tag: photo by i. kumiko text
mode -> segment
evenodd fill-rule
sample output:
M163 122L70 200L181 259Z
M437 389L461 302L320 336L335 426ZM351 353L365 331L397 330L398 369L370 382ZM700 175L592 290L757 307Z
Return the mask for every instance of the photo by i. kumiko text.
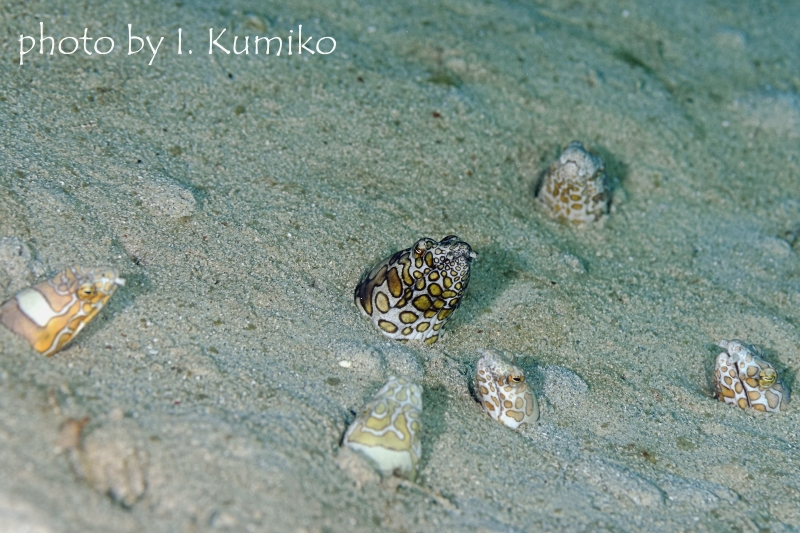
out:
M226 28L217 31L211 26L208 31L208 55L218 53L240 55L259 55L300 55L331 54L336 48L337 43L333 37L325 36L318 39L308 35L304 38L302 25L298 25L298 31L290 30L286 37L275 36L271 37L254 36L251 43L251 36L226 35ZM40 22L38 42L35 36L20 34L19 63L23 67L26 55L37 52L38 44L38 55L69 55L78 54L104 56L114 51L116 46L115 40L111 36L91 37L88 28L84 28L82 36L64 36L60 38L45 34L44 23ZM163 36L138 35L134 31L132 25L127 24L127 55L135 55L145 51L149 57L148 65L152 65L159 51L173 49L179 55L184 55L184 49L190 56L193 52L190 46L192 39L182 28L178 28L176 39L168 39Z

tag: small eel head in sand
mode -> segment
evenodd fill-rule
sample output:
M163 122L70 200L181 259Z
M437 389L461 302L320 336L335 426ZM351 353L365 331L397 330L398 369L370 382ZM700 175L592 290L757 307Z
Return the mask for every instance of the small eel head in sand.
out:
M471 262L476 256L469 245L455 236L448 236L439 242L429 238L421 238L410 248L397 252L374 266L355 288L355 304L373 323L387 337L404 342L410 340L420 340L429 345L437 342L442 328L459 305L469 282Z
M716 360L714 376L715 384L715 396L721 401L744 408L751 407L756 410L767 412L779 412L786 409L789 398L789 390L782 384L774 367L763 359L754 348L738 340L723 340L718 345L726 350L719 354Z
M392 376L388 381L376 394L350 426L343 437L342 444L366 456L383 475L397 475L414 480L421 452L420 434L421 430L422 391L421 387L404 378Z
M22 290L0 307L0 321L9 329L27 339L35 350L46 356L50 356L62 348L73 339L90 320L95 317L108 301L118 286L124 285L125 280L118 277L117 271L109 267L86 268L76 265L68 268L54 277L29 288Z
M522 369L506 360L498 354L488 351L482 351L483 355L477 364L476 377L476 387L481 406L494 419L513 429L517 428L523 424L531 424L539 418L539 409L537 400L533 392L529 387Z
M547 172L539 185L537 194L539 199L553 216L580 227L599 220L608 210L609 197L607 181L602 160L586 151L580 142L573 140Z

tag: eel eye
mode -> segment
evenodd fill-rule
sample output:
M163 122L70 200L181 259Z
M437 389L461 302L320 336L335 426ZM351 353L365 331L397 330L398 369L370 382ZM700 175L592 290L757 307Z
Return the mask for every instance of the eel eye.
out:
M430 239L422 239L416 243L414 249L414 257L422 257L428 249L430 249L435 243Z
M80 286L77 292L79 299L83 300L87 300L92 298L96 293L96 289L94 285L86 283Z
M774 384L777 378L777 374L774 370L768 369L764 369L760 374L758 383L761 388L765 388L769 387Z
M524 376L511 375L510 377L509 375L508 381L509 383L518 384L523 382L524 380Z

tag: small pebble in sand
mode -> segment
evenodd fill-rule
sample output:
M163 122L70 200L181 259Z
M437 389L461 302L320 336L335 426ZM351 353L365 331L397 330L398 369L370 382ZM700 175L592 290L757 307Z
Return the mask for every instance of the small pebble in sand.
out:
M578 227L600 220L608 210L609 193L603 160L587 152L579 141L573 141L552 165L543 178L538 190L538 198L551 212L556 217L567 221Z
M392 376L350 426L343 437L342 445L360 453L369 459L383 476L388 476L393 474L413 480L416 476L416 471L421 453L421 444L420 437L421 427L420 416L422 408L422 388L406 379Z
M112 501L126 508L130 508L144 496L148 486L149 468L148 456L143 447L135 424L131 422L124 422L96 428L74 448L68 449L67 459L77 477L88 482L98 493L109 496Z
M81 435L84 428L89 423L89 418L85 417L81 419L69 418L63 422L59 428L59 435L55 450L59 453L79 448L81 445Z
M430 345L438 340L441 329L459 305L469 282L471 262L476 256L469 245L451 234L438 243L429 237L418 240L411 248L400 251L379 263L360 282L355 289L355 304L387 337L404 342L408 340L421 340Z
M535 395L528 385L523 370L507 360L500 355L489 351L481 350L482 356L477 365L476 378L476 387L482 407L492 418L499 421L510 428L516 429L523 424L531 424L539 419L539 406Z
M743 409L749 406L759 411L778 412L785 410L789 399L789 390L783 386L774 367L769 363L763 360L753 347L738 340L722 340L718 345L726 350L717 356L715 370L715 397L728 404L736 405Z
M52 355L73 339L81 330L105 305L118 287L124 285L125 280L118 277L117 270L107 267L84 268L75 264L51 279L22 290L0 307L0 322L13 332L27 339L35 350L46 356Z

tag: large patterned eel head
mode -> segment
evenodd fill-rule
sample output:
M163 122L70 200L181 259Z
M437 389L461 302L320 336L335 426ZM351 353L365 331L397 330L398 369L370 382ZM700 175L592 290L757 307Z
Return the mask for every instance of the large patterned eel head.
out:
M441 329L458 307L465 292L469 281L471 260L477 257L469 245L455 236L447 236L440 243L428 238L421 238L410 248L398 252L377 264L361 281L355 288L355 304L386 337L401 341L421 340L430 345L438 340Z
M21 291L0 307L0 321L13 332L27 339L33 348L45 356L50 356L62 348L74 338L81 330L105 305L118 287L124 285L125 280L118 277L116 269L105 267L85 268L75 264L53 278Z
M364 455L372 461L382 475L386 476L394 474L414 479L421 452L420 432L421 428L420 416L422 408L422 388L406 379L392 376L350 426L344 436L342 444Z
M789 398L789 390L782 384L774 367L769 363L763 360L754 348L738 340L722 340L718 345L726 350L718 355L715 367L715 395L719 400L729 404L736 405L743 409L747 407L766 412L779 412L786 409Z
M533 392L529 387L522 369L508 361L498 354L488 351L481 351L483 355L478 362L476 374L476 387L480 402L485 411L494 419L513 429L525 423L531 424L539 419L539 409L537 400Z
M598 220L607 212L609 199L607 180L602 159L587 152L579 141L573 141L562 153L545 175L538 191L538 198L551 212L553 216L567 221L576 226L583 226Z

